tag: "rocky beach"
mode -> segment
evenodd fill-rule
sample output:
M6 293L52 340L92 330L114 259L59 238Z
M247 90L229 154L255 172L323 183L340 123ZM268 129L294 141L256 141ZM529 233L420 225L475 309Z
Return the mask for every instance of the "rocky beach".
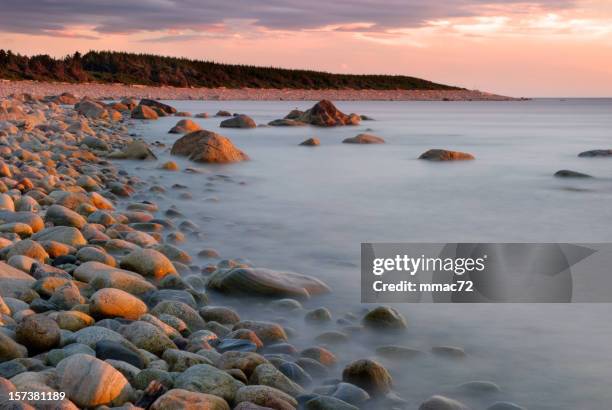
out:
M160 144L151 146L131 135L130 124L166 116L190 116L158 101L127 99L110 104L67 94L44 97L18 93L0 102L0 407L14 409L73 409L77 408L254 410L261 409L376 409L409 408L407 402L393 392L394 377L380 360L405 360L422 352L404 346L391 344L373 346L367 357L348 361L337 355L360 334L393 335L406 330L407 320L392 307L378 306L348 312L334 321L328 308L305 309L303 302L334 291L319 279L298 273L272 270L238 259L221 259L213 249L203 249L195 256L181 250L181 243L199 241L203 230L193 221L184 218L178 206L162 209L151 199L175 187L150 184L122 169L121 160L158 162L156 153L165 148ZM236 147L229 138L201 129L183 118L172 132L187 134L175 141L170 153L187 157L195 163L223 163L247 160L249 156ZM305 112L291 112L284 120L329 127L357 123L365 117L339 112L330 101L322 101ZM257 319L214 301L224 300L215 295L229 295L244 304L264 305L271 316L266 320ZM298 323L327 325L316 336L317 345L294 346ZM468 407L452 398L436 395L419 405L421 410L460 410ZM452 361L462 360L466 353L458 346L432 346L430 354ZM459 389L478 393L498 390L493 382L468 382ZM250 117L233 116L223 121L222 127L251 128ZM159 164L159 173L176 172L178 167L172 160ZM359 135L353 143L385 142ZM491 409L521 409L505 403L492 405ZM216 258L216 263L200 263L208 258ZM191 173L199 171L187 168L181 171Z
M128 96L138 98L145 98L171 100L276 100L297 101L301 100L312 101L327 99L334 101L358 101L362 100L371 101L513 101L515 98L474 90L371 90L331 89L327 90L244 88L192 88L162 87L116 84L80 83L61 83L30 81L18 81L0 80L0 97L6 97L12 94L28 93L34 95L59 95L66 92L78 97L86 97L101 99L118 99Z

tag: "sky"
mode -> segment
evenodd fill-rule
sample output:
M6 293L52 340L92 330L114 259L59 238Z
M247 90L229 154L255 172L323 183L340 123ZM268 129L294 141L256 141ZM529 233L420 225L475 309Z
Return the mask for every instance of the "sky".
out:
M224 62L322 70L331 72L399 74L415 76L442 83L518 97L612 97L612 0L342 0L72 0L0 0L0 47L28 55L41 53L58 56L91 50L109 50L142 52Z

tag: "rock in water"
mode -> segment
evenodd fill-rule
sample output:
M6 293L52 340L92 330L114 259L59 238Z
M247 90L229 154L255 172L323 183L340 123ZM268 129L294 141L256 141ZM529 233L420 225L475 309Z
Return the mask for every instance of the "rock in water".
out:
M362 324L367 327L379 330L404 330L407 326L405 319L396 309L385 306L379 306L367 313L362 320Z
M158 158L155 155L144 141L134 141L129 144L122 150L117 158L119 159L123 158L127 159L150 160L154 160Z
M234 146L230 139L210 131L203 130L190 133L177 140L173 145L170 153L174 155L188 156L190 160L198 162L217 163L225 163L242 161L249 159L246 154Z
M145 106L159 109L167 114L173 114L177 112L177 110L173 107L155 100L149 99L141 99L140 104L141 106Z
M194 392L181 389L172 389L157 399L150 407L151 410L180 410L196 409L217 410L230 410L229 406L225 400L214 395Z
M473 160L476 158L471 154L457 151L453 151L441 149L431 149L420 155L419 159L434 161L442 161L465 160Z
M149 107L144 105L138 105L131 113L131 118L135 119L150 120L155 120L159 118L159 117L156 111Z
M570 178L592 178L592 176L590 175L575 171L569 170L558 170L554 175L555 177Z
M110 318L119 317L132 320L135 320L147 312L147 307L143 301L120 289L106 288L98 291L91 296L90 307L90 314L96 317L108 317Z
M126 378L109 364L87 354L76 354L63 359L57 366L57 372L59 379L59 390L65 392L69 399L80 407L94 407L104 405L120 405L127 401L132 393L132 389Z
M419 406L419 410L469 410L469 408L461 403L455 400L442 396L437 395L433 396L425 401Z
M382 144L386 141L382 138L371 134L363 133L351 138L347 138L342 141L343 143L358 144Z
M331 101L327 100L321 100L311 108L303 113L297 120L317 126L324 126L328 127L332 126L355 125L359 124L360 120L359 116L355 114L347 115L337 109Z
M281 298L286 297L293 297L308 298L313 295L330 292L329 287L321 281L313 277L291 272L281 272L258 268L257 269L247 268L236 268L228 270L218 270L209 277L208 287L224 293L242 293L257 296L277 297Z
M176 125L169 131L169 133L180 134L184 134L192 132L201 130L201 128L198 124L191 120L187 119L183 119L178 121Z
M225 128L255 128L256 124L254 120L250 117L243 114L238 115L223 121L220 123L220 127Z
M583 152L579 154L578 153L578 157L607 157L612 156L612 149L597 149L595 150L591 150Z
M304 122L300 121L297 120L284 118L285 119L277 119L272 121L267 124L270 126L303 126L308 125Z
M362 359L353 362L346 366L342 375L342 381L353 384L363 389L373 396L382 396L386 394L391 390L392 382L392 378L386 369L378 363L369 359Z
M313 137L306 140L299 144L299 145L304 146L319 146L320 144L320 140L317 138Z

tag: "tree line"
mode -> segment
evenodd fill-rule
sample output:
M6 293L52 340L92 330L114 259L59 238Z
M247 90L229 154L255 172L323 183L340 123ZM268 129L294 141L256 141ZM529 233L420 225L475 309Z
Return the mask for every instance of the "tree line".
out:
M237 88L345 89L365 89L386 90L401 89L424 90L444 90L457 88L413 77L394 75L367 75L335 74L317 71L228 64L146 54L105 51L91 51L84 54L77 52L62 58L54 58L48 55L24 56L10 51L0 50L0 78L12 80L27 80L68 82L73 83L88 82L135 84L155 86L194 87L214 88L218 87Z

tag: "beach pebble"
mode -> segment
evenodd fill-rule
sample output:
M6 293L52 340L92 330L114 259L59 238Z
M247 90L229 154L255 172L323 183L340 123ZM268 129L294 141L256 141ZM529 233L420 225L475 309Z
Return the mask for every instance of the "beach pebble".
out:
M384 395L390 391L392 384L392 378L388 371L380 364L370 359L361 359L348 364L344 369L342 375L342 381L353 384L363 389L371 395L376 396Z
M57 372L59 380L59 390L65 392L70 400L80 407L93 407L101 405L120 405L126 402L132 395L132 389L128 381L121 373L105 362L85 354L76 354L63 359L57 366Z
M362 323L365 327L377 330L404 330L407 326L406 321L402 314L393 308L385 306L378 306L365 314L362 320Z
M204 364L200 364L192 366L177 376L174 384L175 388L183 389L196 392L210 394L221 397L229 402L233 402L237 395L237 391L244 385L227 373L210 365Z
M294 397L304 393L304 389L298 384L294 382L286 376L270 363L264 363L257 366L249 378L249 384L256 385L265 385L276 388Z
M205 306L199 310L201 317L206 321L214 321L218 322L222 324L231 325L238 323L240 320L240 316L233 310L229 308L221 306Z
M317 361L325 366L332 366L336 364L338 360L333 353L323 347L315 346L303 350L300 354L301 357L308 358L312 359Z
M58 346L60 342L60 329L57 323L52 319L47 316L38 314L31 315L23 319L18 325L16 329L16 338L17 342L27 347L30 353L35 352L47 351Z
M439 395L435 395L426 400L419 406L419 410L469 410L469 408L463 404L455 400Z
M321 395L310 399L311 400L306 401L303 408L306 410L358 410L358 407L357 407L338 398L324 395Z
M119 329L119 333L137 347L145 350L159 356L167 349L176 349L177 347L167 335L163 331L153 324L143 321L136 321L124 326Z
M90 297L90 314L95 317L119 317L127 319L135 320L147 312L147 307L144 302L132 295L120 289L105 288L97 291Z
M157 399L150 407L151 410L182 409L196 409L219 410L231 410L226 400L215 395L195 392L177 388L170 390Z
M161 253L152 249L136 249L121 259L120 264L121 268L136 272L146 277L150 277L158 280L161 279L167 275L173 275L177 273L175 268L167 257Z
M260 406L272 408L276 410L286 410L295 409L298 404L297 400L291 396L279 390L269 386L257 385L251 385L242 387L236 392L235 403L246 402L250 402Z
M307 323L314 323L312 324L330 322L332 318L331 312L326 307L322 307L307 312L304 318Z

